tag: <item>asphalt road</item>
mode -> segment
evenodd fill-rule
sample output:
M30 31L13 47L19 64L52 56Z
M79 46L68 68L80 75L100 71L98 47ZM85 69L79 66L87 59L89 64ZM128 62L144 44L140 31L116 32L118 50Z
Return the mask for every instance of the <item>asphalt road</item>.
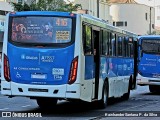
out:
M46 120L50 119L61 120L72 120L70 119L86 120L90 119L91 120L100 120L98 119L106 120L104 119L111 120L117 120L121 119L126 120L134 120L143 119L148 120L152 119L156 120L160 119L160 117L155 116L160 114L160 98L159 93L150 93L147 86L142 87L138 86L136 90L132 91L131 94L130 98L128 101L124 101L120 98L116 99L110 99L109 105L108 105L106 109L99 109L97 106L96 102L92 103L81 103L75 102L59 101L57 106L53 109L51 109L43 110L39 108L35 100L30 100L29 98L21 97L9 98L5 96L0 95L0 112L12 112L13 115L15 111L16 112L19 112L22 116L22 112L25 117L25 114L35 113L39 113L38 115L43 117L39 118L34 118L30 117L30 118L26 117L22 119L35 119L40 120L38 119ZM15 114L13 118L6 118L9 119L21 119L21 117L16 117L16 115ZM124 117L120 117L120 114L126 116ZM139 115L138 118L134 116ZM0 119L5 119L1 117Z

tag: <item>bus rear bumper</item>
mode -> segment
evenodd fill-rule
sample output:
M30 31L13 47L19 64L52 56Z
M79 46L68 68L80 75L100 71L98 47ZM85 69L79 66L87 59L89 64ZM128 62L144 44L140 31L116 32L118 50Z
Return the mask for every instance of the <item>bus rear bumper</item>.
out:
M1 83L1 94L6 95L11 95L11 93L10 82L9 82L2 80Z
M154 82L138 82L140 83L136 83L141 86L150 85L159 85L160 87L160 83Z
M144 77L140 75L138 75L137 80L137 84L141 86L148 85L160 85L160 78L154 78Z
M3 86L1 93L1 94L9 96L16 96L33 97L50 97L62 99L80 99L80 95L79 92L80 94L78 87L79 89L79 84L67 85L68 84L60 85L35 85L25 84L21 84L13 82L2 81L2 88Z

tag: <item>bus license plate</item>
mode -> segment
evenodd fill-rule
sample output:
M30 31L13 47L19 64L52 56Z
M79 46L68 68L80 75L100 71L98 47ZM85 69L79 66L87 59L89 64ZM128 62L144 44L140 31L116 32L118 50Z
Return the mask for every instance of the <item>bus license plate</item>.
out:
M47 77L47 75L45 74L31 74L31 78L36 79L46 79Z

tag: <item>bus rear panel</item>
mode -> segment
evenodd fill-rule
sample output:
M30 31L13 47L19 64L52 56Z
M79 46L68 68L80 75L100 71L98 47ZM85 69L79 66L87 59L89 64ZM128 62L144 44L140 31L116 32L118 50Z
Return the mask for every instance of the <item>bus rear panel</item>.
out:
M160 63L160 55L159 57L160 49L160 40L159 36L154 36L149 35L151 36L140 36L139 39L139 46L138 50L139 55L138 60L139 58L138 72L137 83L142 86L145 85L149 85L149 88L151 92L156 91L160 88L157 87L160 85L160 69L159 71Z
M21 95L20 96L56 97L65 98L66 94L67 84L72 84L76 78L76 75L71 72L73 72L72 67L78 68L78 57L74 58L74 54L75 44L74 45L75 37L75 29L76 15L73 16L68 13L63 13L59 14L55 12L54 14L47 13L42 15L39 11L35 14L32 12L27 12L23 14L22 12L10 13L8 20L8 36L6 36L8 42L4 42L3 58L4 64L3 63L4 72L3 70L4 75L2 81L2 94L13 96Z

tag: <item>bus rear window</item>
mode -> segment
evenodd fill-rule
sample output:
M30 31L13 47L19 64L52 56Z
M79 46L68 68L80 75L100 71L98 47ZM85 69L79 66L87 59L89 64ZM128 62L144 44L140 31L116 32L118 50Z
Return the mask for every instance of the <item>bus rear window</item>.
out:
M159 53L160 53L160 40L143 40L142 43L142 48L143 52L150 53L156 53L154 54Z
M12 22L11 39L13 42L26 43L67 43L71 41L72 20L71 18L53 17L42 17L34 16L36 17L30 16L28 17L16 17L12 19Z

